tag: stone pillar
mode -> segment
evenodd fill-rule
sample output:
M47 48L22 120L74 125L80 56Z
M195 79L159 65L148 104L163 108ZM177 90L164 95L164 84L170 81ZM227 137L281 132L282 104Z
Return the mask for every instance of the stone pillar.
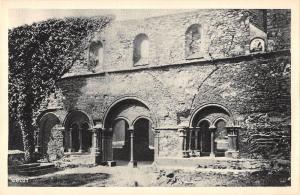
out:
M83 152L82 147L82 130L83 130L80 126L78 130L79 132L79 144L80 144L78 152L81 153Z
M238 158L239 151L238 150L238 130L241 128L237 126L233 126L235 127L227 127L228 137L228 151L225 152L225 156L231 158Z
M131 125L128 130L130 134L130 159L129 166L136 167L137 165L137 163L134 159L134 129Z
M214 138L215 128L214 127L210 127L209 129L211 133L211 150L210 157L214 158L215 156L215 150L214 146L215 146L214 142Z
M69 129L69 145L68 152L71 153L72 151L72 130L74 129L70 128Z
M92 141L91 154L95 154L99 152L98 141L98 135L99 135L98 131L100 131L100 129L93 127L95 128L91 129L92 135Z
M64 146L65 148L64 138L65 140L65 128L64 127L59 125L57 128L57 130L61 133L62 137L62 141L61 139L62 143L62 146L61 151L64 151L65 150Z
M92 140L91 155L93 155L94 163L96 165L102 163L102 155L101 148L98 146L100 145L98 141L98 140L102 140L101 139L100 135L101 137L102 126L103 125L99 124L95 126L91 129L92 133Z
M40 128L39 130L34 132L35 150L36 153L40 153L41 151L40 152L41 145L39 137L40 137Z
M186 158L190 157L188 155L188 151L185 149L187 149L186 146L187 145L186 142L187 141L186 138L187 127L184 127L182 126L178 128L179 136L180 137L179 142L180 140L179 144L181 153L180 157Z
M159 156L159 152L160 146L159 148L160 131L157 129L154 130L155 134L154 147L154 159L156 160Z

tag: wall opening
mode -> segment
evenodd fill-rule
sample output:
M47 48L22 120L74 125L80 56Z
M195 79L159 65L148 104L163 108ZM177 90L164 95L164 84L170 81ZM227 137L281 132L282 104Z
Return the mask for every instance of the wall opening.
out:
M118 119L114 121L112 131L113 129L112 141L113 155L113 159L116 160L122 160L129 161L130 159L130 136L128 131L129 125L127 121L123 119Z
M103 56L104 52L103 49L103 45L101 41L96 41L98 42L93 42L90 44L89 53L89 59L90 67L91 67L98 71L103 70Z
M150 121L148 119L144 118L139 118L134 124L134 155L136 160L141 161L153 161L154 159L154 150L153 146L154 140L154 134L152 130L152 125Z
M186 58L189 59L198 58L202 57L201 54L201 25L197 24L192 24L187 30L185 34L185 40L186 48L185 46Z
M149 64L149 40L146 34L140 34L136 36L133 43L134 48L133 51L133 61L134 65L144 65Z

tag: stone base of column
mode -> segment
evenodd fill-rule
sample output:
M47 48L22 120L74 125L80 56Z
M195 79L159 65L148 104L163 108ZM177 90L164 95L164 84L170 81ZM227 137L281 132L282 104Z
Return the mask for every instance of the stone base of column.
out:
M101 155L93 155L94 163L94 165L101 165L102 163L102 159Z
M182 157L185 158L189 158L189 152L187 151L182 151Z
M71 153L72 151L72 149L70 148L68 148L68 152Z
M84 150L80 149L79 148L78 153L83 153L83 151Z
M201 157L201 151L199 150L195 150L195 153L197 157Z
M137 161L130 161L128 164L129 168L130 167L136 168L137 166Z
M213 158L215 158L215 153L210 153L210 157Z
M225 157L230 158L238 158L239 156L239 151L226 151L225 153Z
M107 161L106 164L107 166L112 167L116 166L116 161Z
M40 148L42 148L40 146L36 146L35 148L35 152L38 153L40 152Z
M197 155L195 150L192 150L190 153L191 158L192 157L196 157Z

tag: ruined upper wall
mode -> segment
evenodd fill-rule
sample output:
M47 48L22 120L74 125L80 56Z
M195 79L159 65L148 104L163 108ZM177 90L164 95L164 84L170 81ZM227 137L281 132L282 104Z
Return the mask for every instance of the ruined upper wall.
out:
M246 55L250 54L250 42L255 38L262 38L266 44L263 49L269 52L268 45L270 43L270 51L285 49L289 49L290 26L286 24L290 19L290 10L231 10L223 9L221 10L198 10L191 12L155 17L141 20L115 21L106 27L102 32L97 34L87 45L99 42L102 48L102 54L101 63L95 67L91 67L90 46L83 52L81 61L77 62L66 76L86 73L115 71L157 66L188 63L195 61L202 61ZM148 57L146 63L135 63L134 58L134 41L138 35L146 36L148 43ZM187 39L187 30L193 25L199 25L200 39L200 46L194 56L187 56L187 50L188 46ZM273 19L274 14L279 19ZM286 23L282 22L284 17Z

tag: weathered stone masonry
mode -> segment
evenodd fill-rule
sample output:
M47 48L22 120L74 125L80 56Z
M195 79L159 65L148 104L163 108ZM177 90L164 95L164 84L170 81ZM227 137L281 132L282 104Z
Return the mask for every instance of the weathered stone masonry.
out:
M282 39L289 40L289 22L281 18L276 21L273 16L279 13L289 18L291 13L287 10L200 10L194 12L139 20L114 22L102 32L96 35L92 42L101 41L103 48L102 61L98 67L89 67L89 48L83 52L83 57L58 83L59 89L48 103L48 112L52 112L61 118L59 124L64 127L64 140L59 144L53 141L49 144L63 153L74 141L70 140L71 126L76 122L76 128L83 129L85 126L87 133L79 129L80 139L75 142L82 147L92 148L100 152L101 160L113 160L119 153L126 160L134 161L143 158L143 153L155 158L190 157L205 155L218 156L222 153L231 157L264 158L289 158L290 116L290 63L289 41L276 41L274 32L283 31ZM145 34L149 42L147 53L149 57L140 64L134 63L134 38L140 34ZM192 57L186 53L186 31L192 24L198 24L196 42L201 47ZM250 42L258 36L265 41L264 50L254 53L250 53ZM136 133L139 128L149 128L149 132L143 132L150 138L143 143L137 141L144 139L142 133ZM136 148L132 151L132 146L146 147L145 142L150 148L138 152ZM60 158L55 149L49 149L48 153ZM125 133L114 134L121 127L125 129ZM86 139L94 139L89 141L82 140L82 133L86 135ZM52 133L53 140L61 135ZM141 118L149 122L138 123ZM225 121L226 128L220 122ZM66 126L69 119L70 127ZM122 120L127 122L117 123ZM268 47L269 43L274 45Z

